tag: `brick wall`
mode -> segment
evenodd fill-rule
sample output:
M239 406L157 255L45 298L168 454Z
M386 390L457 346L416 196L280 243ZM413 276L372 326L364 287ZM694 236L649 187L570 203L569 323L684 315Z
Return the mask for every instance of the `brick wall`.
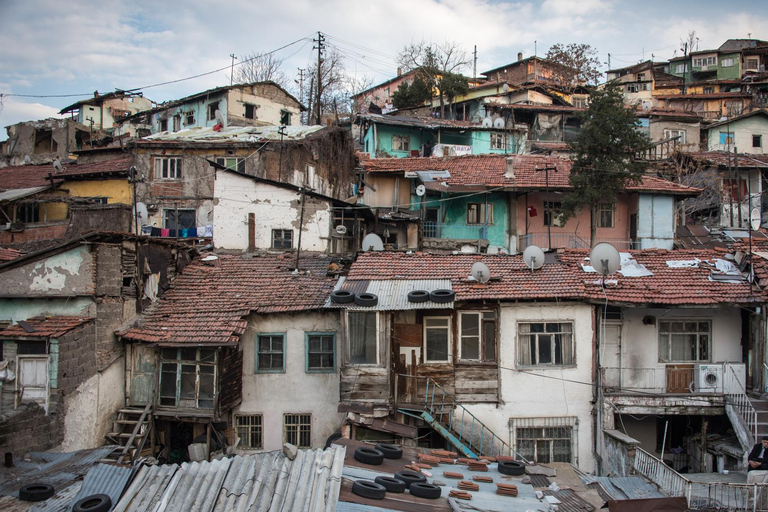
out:
M59 351L58 374L58 389L52 389L50 394L59 393L64 397L76 390L78 386L95 374L97 369L96 350L96 328L92 322L81 328L71 331L58 339Z
M61 223L36 227L27 227L22 231L18 232L4 231L0 231L0 244L7 244L12 243L60 238L64 237L68 228L68 221L61 221Z
M57 447L63 441L63 417L57 413L58 405L52 402L50 413L46 416L44 408L34 403L26 404L15 410L0 415L0 453L12 452L16 461L26 453L34 451L45 451Z
M96 300L96 317L95 340L96 364L99 368L106 364L118 353L123 351L122 346L118 344L114 332L123 322L123 300L118 297L104 297Z
M98 270L96 278L96 295L103 296L119 297L121 293L122 283L122 274L120 271L122 264L122 248L118 245L99 245L97 248L97 260Z

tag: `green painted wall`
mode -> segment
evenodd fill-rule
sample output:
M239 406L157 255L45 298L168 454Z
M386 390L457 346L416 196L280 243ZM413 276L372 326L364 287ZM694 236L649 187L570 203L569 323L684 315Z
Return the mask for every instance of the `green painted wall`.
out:
M487 238L491 245L506 247L509 218L507 198L505 193L490 193L467 196L461 195L454 197L445 194L443 198L452 198L444 202L445 214L440 217L443 225L439 238L450 239L460 239ZM482 203L486 201L486 196L488 203L493 205L493 224L489 224L487 228L487 236L482 236L481 230L485 226L475 224L467 225L467 204L472 203Z
M727 54L720 54L718 57L718 64L717 79L739 79L741 76L741 57L739 53L731 53ZM722 65L724 59L732 59L734 65L725 67Z
M399 158L410 156L410 150L420 151L422 144L430 143L434 144L438 142L438 134L436 130L425 130L403 127L377 124L377 148L374 148L374 131L372 126L367 131L364 138L364 151L373 154L377 151ZM507 149L490 149L491 131L484 130L480 131L465 130L463 134L458 131L444 131L439 134L439 143L472 146L474 154L506 154L518 152L515 135L507 132ZM410 136L409 151L392 151L392 135Z

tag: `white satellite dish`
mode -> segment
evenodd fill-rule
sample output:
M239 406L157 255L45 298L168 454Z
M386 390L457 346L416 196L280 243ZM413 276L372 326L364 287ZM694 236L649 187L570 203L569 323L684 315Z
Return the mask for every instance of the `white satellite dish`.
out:
M426 188L424 184L421 184L416 187L416 195L420 197L425 195L426 189Z
M384 248L382 238L372 232L364 237L362 244L362 251L382 251Z
M485 117L482 122L482 127L487 128L491 128L493 125L493 121L490 116L486 117Z
M220 124L224 129L226 126L226 122L224 117L220 110L216 110L215 114L215 118L217 122L217 124Z
M342 225L338 225L335 229L336 233L340 235L344 235L347 233L347 229L346 226Z
M535 245L531 245L526 248L523 253L523 259L525 263L532 271L540 268L543 266L545 259L545 255L542 249Z
M477 262L472 265L470 274L476 281L480 283L484 283L488 282L491 276L490 274L490 270L487 265L482 262Z
M493 121L493 127L499 129L503 129L505 126L505 122L503 118L499 117Z
M620 267L621 259L619 252L612 244L606 242L602 242L595 245L590 252L590 261L591 265L595 271L603 275L609 275L618 271Z
M504 93L509 92L510 88L510 87L507 82L502 85L502 89Z
M761 213L759 208L753 208L750 215L750 221L752 230L758 231L762 221L761 217Z
M53 166L56 172L61 172L63 168L61 163L59 159L55 159L53 162Z
M137 220L140 225L144 225L148 224L148 210L146 204L142 202L136 202L136 212Z

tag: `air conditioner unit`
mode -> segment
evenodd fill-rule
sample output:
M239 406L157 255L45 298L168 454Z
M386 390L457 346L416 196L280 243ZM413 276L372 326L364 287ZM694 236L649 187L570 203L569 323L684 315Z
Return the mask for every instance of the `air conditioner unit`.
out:
M723 393L723 364L696 364L694 370L694 392L699 393Z

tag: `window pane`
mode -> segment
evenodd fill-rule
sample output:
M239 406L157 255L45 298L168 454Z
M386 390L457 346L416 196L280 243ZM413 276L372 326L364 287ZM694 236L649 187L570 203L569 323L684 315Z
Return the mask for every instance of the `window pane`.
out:
M212 399L214 396L214 374L201 374L200 379L199 398L204 399Z
M350 362L353 364L376 364L378 359L377 357L376 328L376 312L348 312L348 324L350 352Z
M182 365L181 374L181 389L180 398L195 398L196 367L193 365Z
M552 353L552 337L549 335L539 335L538 340L538 364L550 364L553 362Z
M189 361L195 361L196 359L197 350L194 348L183 348L180 350L181 358L182 360Z
M479 334L480 320L480 315L477 313L466 313L461 315L461 357L464 359L480 359L480 338Z
M550 455L551 441L545 440L536 440L536 456L535 460L539 463L547 463L551 462Z
M433 328L427 327L425 336L426 338L426 361L445 361L449 360L449 338L448 329L440 328Z
M483 322L483 336L484 360L489 361L496 361L495 346L495 322L487 322Z

